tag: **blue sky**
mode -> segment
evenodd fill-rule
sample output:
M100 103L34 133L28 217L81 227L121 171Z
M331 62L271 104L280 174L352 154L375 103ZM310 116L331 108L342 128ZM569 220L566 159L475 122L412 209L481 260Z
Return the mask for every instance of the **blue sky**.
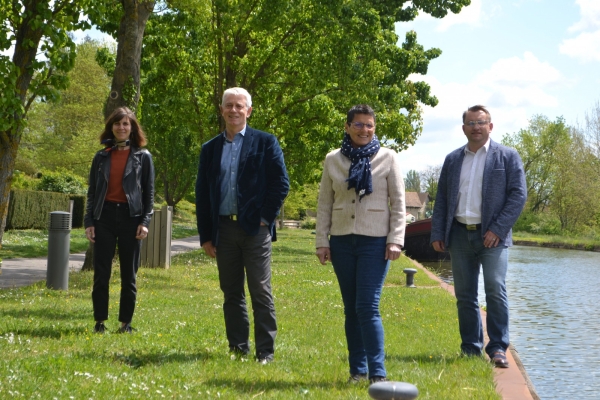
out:
M446 153L467 143L461 128L461 113L469 106L476 104L486 105L491 113L494 126L491 136L493 140L500 141L505 134L512 134L528 126L529 121L534 115L541 114L552 120L562 116L571 126L584 126L586 113L590 115L600 100L600 0L472 0L470 5L457 14L450 14L441 20L422 14L414 21L397 25L396 30L402 41L407 30L417 31L417 41L426 48L436 47L442 49L442 55L430 63L427 76L413 75L409 79L427 81L440 102L435 108L424 107L424 131L413 147L400 153L403 174L410 170L422 170L429 166L442 165Z

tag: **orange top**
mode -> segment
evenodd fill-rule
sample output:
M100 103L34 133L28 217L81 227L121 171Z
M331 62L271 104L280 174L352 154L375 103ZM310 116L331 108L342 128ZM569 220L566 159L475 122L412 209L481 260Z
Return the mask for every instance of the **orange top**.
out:
M107 192L105 199L106 201L118 203L127 203L127 199L122 184L123 177L127 160L130 153L130 149L120 151L116 150L111 151L111 165L109 178Z

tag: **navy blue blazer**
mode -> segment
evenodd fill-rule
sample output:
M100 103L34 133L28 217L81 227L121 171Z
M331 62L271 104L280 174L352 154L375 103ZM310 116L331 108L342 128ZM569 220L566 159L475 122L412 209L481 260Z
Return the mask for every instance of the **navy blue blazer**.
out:
M499 245L512 246L512 228L524 207L527 197L527 191L524 171L521 159L516 150L499 144L491 140L486 158L482 184L482 224L481 231L482 237L489 229L500 238ZM447 248L450 243L450 232L458 203L458 196L461 170L464 157L465 145L447 155L440 175L432 220L431 243L438 240L442 240Z
M284 162L283 153L275 136L271 134L247 126L240 154L237 178L237 192L238 222L241 228L249 235L256 235L259 231L261 218L269 222L272 240L276 240L275 220L289 190L289 179ZM202 145L195 191L196 195L196 210L197 224L201 245L210 240L216 246L218 242L218 222L221 197L219 181L223 146L225 138L222 133Z

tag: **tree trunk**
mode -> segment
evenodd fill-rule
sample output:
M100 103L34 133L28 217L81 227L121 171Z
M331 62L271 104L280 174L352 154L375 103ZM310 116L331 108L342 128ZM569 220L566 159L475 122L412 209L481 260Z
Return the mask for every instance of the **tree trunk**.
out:
M2 242L3 234L5 229L8 210L9 200L14 168L17 155L17 151L20 140L20 135L13 132L14 128L12 130L0 132L0 250L2 247Z
M42 36L42 28L35 29L32 21L39 17L34 10L28 8L35 7L35 3L28 4L24 11L28 17L24 18L17 30L13 56L12 60L17 70L16 74L15 91L3 94L7 101L2 106L8 106L9 110L15 110L12 106L16 103L20 103L20 110L6 113L2 111L2 117L10 117L12 120L9 128L0 133L0 249L2 245L2 239L5 228L8 209L8 204L16 158L23 128L23 122L28 108L27 95L33 76L32 64L35 60L38 46ZM16 96L16 99L11 99L12 95Z
M154 8L155 1L149 1L139 2L135 0L122 0L124 13L119 26L116 65L111 86L111 90L105 106L104 115L106 119L116 108L127 107L136 113L140 95L140 68L143 36L147 21ZM82 270L93 270L93 257L94 245L90 243L87 250Z
M119 26L116 64L111 87L111 91L107 100L105 110L105 117L111 114L116 108L125 106L136 111L140 95L140 68L143 36L147 21L153 10L155 1L140 2L135 0L123 0L124 13Z

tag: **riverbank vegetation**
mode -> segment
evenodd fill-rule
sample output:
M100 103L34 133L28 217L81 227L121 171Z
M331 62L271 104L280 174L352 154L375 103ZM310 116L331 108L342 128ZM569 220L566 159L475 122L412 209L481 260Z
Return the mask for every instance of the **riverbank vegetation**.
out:
M279 327L275 362L264 366L250 359L232 359L228 351L222 318L222 299L215 262L198 250L175 257L169 270L141 268L139 274L139 300L133 324L137 330L132 335L116 334L117 326L119 278L117 272L112 277L110 316L107 335L94 335L91 298L92 272L71 273L69 291L49 291L42 282L22 289L0 290L0 346L3 356L0 363L0 397L44 397L49 393L58 398L143 398L328 399L355 399L368 397L366 384L348 385L347 351L344 336L342 303L332 266L321 266L314 255L314 236L307 230L283 229L273 249L273 284ZM390 379L413 383L418 387L421 399L500 399L494 387L492 366L483 358L464 358L459 355L459 339L454 298L423 273L415 274L416 289L406 288L403 267L413 267L411 261L403 257L393 263L387 278L381 302L386 338L386 365Z

